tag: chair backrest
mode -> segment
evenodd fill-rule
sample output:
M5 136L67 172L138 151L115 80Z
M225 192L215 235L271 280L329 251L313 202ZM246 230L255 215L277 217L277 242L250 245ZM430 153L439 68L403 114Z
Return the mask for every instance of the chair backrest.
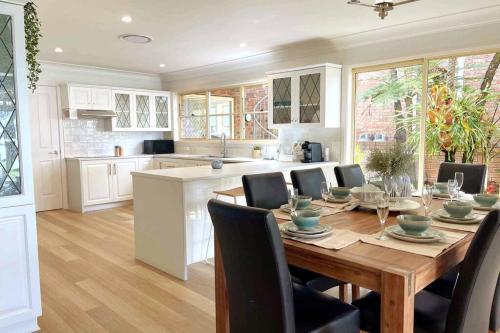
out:
M346 187L351 188L356 187L360 187L364 184L365 180L364 175L361 168L358 164L337 166L334 169L337 182L339 187Z
M500 275L498 279L497 278L497 283L494 297L492 307L490 318L490 330L494 332L498 332L500 329Z
M208 208L219 244L225 273L229 304L230 332L294 332L294 314L292 286L284 250L277 224L273 214L267 210L235 205L216 200L209 200Z
M315 200L322 198L320 189L321 183L327 181L321 168L313 168L315 169L298 170L294 170L290 172L292 182L294 188L298 189L299 195L304 195L311 196Z
M446 333L488 332L491 309L500 271L500 211L496 210L489 213L481 224L472 241L460 269L458 279L453 294L447 318Z
M462 186L461 191L472 194L480 193L484 190L485 186L486 176L486 166L479 164L469 164L455 163L445 162L440 164L437 180L439 182L446 182L451 179L454 179L455 175L455 172L464 172L464 181Z
M275 173L271 173L251 175L246 175L242 177L242 181L246 199L247 206L266 209L276 209L288 202L288 192L285 178L281 172L277 172Z

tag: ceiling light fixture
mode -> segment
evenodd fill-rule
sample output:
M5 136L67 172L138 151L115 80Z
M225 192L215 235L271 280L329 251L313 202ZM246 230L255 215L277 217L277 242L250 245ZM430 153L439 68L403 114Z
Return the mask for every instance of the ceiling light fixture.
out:
M160 64L159 66L162 68L166 67L165 66L165 64Z
M359 0L349 0L346 4L357 5L373 8L375 12L378 12L379 17L383 20L387 16L389 11L393 11L394 7L414 2L421 0L406 0L395 3L394 2L393 0L376 0L374 1L374 5L363 3Z
M238 45L242 48L244 48L248 45L244 42L243 42Z
M149 37L149 36L133 34L122 34L124 35L120 35L119 37L121 40L137 44L145 44L149 43L153 41L153 38Z
M123 16L121 19L122 22L126 23L130 23L132 20L133 19L129 16Z
M63 49L59 47L56 47L54 50L54 52L58 53L62 53L63 51Z

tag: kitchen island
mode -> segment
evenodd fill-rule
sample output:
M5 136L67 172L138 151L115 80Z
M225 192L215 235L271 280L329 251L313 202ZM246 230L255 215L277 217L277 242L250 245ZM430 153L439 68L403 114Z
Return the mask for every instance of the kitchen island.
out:
M226 189L242 186L241 179L243 175L273 172L283 172L286 179L290 180L289 171L294 170L322 167L328 182L336 183L333 169L337 162L305 163L269 161L258 161L256 162L225 164L221 170L215 170L208 166L203 166L169 169L132 172L133 180L135 243L135 257L142 261L174 276L184 280L188 280L187 269L188 265L205 259L208 246L208 257L213 257L213 238L210 234L211 221L207 209L207 202L214 197L213 191ZM239 203L245 205L244 198Z

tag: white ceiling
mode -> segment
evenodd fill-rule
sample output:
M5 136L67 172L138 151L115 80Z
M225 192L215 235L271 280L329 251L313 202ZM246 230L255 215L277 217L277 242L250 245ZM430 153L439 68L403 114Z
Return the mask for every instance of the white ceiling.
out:
M389 14L385 21L381 21L369 8L347 5L346 0L145 0L36 0L42 25L40 60L111 68L148 73L164 73L213 64L246 57L277 49L293 43L321 38L334 38L406 23L496 6L500 7L499 0L423 0L399 7ZM130 44L119 40L118 36L125 33L145 34L154 38L152 43L145 45ZM122 15L130 15L134 21L128 24L121 22ZM55 54L54 47L61 47L65 52ZM248 47L240 48L240 42L245 42ZM166 64L164 68L158 67L161 63Z

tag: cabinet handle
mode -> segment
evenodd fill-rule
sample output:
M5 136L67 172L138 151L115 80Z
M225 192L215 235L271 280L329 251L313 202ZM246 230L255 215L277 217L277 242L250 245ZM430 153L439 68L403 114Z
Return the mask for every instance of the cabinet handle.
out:
M111 164L108 163L108 175L111 176Z
M116 175L116 164L113 164L113 174Z

